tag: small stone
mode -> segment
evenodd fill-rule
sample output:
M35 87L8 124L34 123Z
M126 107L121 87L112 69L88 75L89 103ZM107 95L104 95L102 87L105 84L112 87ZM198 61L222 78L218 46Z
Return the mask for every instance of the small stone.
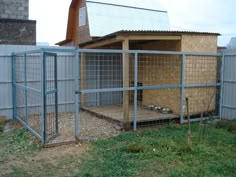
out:
M118 131L120 131L124 128L118 125L115 125L114 128Z

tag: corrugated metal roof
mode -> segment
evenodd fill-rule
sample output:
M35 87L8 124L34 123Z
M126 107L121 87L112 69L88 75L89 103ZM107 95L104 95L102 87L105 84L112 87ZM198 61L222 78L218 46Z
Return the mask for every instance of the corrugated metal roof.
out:
M148 7L144 5L147 3L143 1L137 4L134 9L134 6L130 7L118 4L118 5L97 2L91 1L87 1L87 5L88 17L90 29L90 36L98 36L96 37L104 36L117 31L124 30L169 30L170 28L169 20L167 11L163 11L157 8L155 9L145 9ZM138 6L138 4L142 5L142 7ZM128 4L123 2L122 4ZM126 2L131 2L130 0Z
M162 4L158 1L160 0L121 0L123 1L119 0L87 0L87 2L92 2L105 3L118 5L134 7L139 8L149 9L163 11L167 11Z
M227 48L236 48L236 37L235 37L231 38L231 39L229 43Z
M179 31L163 30L122 30L115 32L104 36L87 42L80 44L80 46L84 46L90 44L100 41L115 37L116 36L122 34L138 34L142 35L149 34L154 35L167 34L175 34L179 35L184 34L193 34L210 35L221 35L218 33L205 32L191 31Z
M184 31L176 30L121 30L115 33L174 33L185 34L183 33L190 34L207 34L220 35L219 33L209 32L193 31L186 31L182 30Z

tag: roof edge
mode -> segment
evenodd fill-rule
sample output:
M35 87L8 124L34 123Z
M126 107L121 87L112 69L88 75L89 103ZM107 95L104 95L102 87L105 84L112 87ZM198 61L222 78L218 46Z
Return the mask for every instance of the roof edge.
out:
M141 30L121 30L101 37L95 38L97 39L92 40L79 44L79 46L83 47L83 46L97 42L114 37L117 35L122 34L128 34L126 33L133 34L151 34L149 33L158 34L176 34L190 34L207 35L214 35L218 36L221 34L219 33L204 32L190 31L170 31L156 30L158 31L148 30L143 31Z
M72 42L72 40L70 39L65 39L65 40L57 42L57 43L54 44L56 45L60 45L58 46L63 45L67 43Z
M168 13L168 11L164 10L158 10L154 9L144 8L132 6L117 4L112 3L98 2L90 0L85 1L87 2L96 4L109 5L120 7L130 8L142 10L145 10L159 12Z

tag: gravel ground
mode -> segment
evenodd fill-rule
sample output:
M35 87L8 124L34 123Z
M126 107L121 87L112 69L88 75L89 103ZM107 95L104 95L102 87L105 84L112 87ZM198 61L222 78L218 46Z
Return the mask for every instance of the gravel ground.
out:
M114 136L118 135L121 131L121 127L116 123L110 122L104 119L101 119L91 115L88 113L84 112L80 112L79 117L80 121L79 122L79 126L80 134L79 139L84 140L91 140L107 138L107 137ZM56 138L49 142L50 143L57 143L70 141L75 140L75 125L74 121L75 121L73 113L59 113L59 134Z

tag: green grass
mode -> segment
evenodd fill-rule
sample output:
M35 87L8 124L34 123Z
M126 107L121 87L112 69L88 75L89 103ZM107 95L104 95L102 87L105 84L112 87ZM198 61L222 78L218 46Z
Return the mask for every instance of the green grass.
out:
M225 129L226 130L233 133L236 133L236 120L230 121L226 120L222 120L222 121L217 122L216 127L217 128Z
M0 163L9 160L10 156L19 157L19 158L24 157L30 156L34 155L37 151L40 151L41 147L41 146L31 139L29 133L28 133L22 128L9 132L10 133L5 133L1 132L0 135Z
M235 176L236 172L236 135L222 128L218 129L212 126L207 129L207 141L203 144L198 144L198 124L192 125L193 137L193 146L187 145L186 141L187 127L185 126L168 126L154 130L148 130L137 133L130 132L122 134L120 136L94 142L91 147L90 156L84 158L84 162L81 168L73 177L134 177L138 176L143 177L155 177L159 176L174 177L188 177L201 176L212 177Z
M206 133L206 139L203 144L198 142L199 132L199 128L198 124L192 124L193 145L186 144L187 138L187 126L181 126L171 125L160 128L145 130L137 133L131 132L127 132L115 137L104 140L99 140L95 142L89 143L89 150L80 151L82 147L74 145L56 148L51 150L45 149L33 141L29 133L22 129L18 129L14 131L7 133L0 132L0 176L9 177L50 177L56 176L91 177L182 177L234 177L236 173L236 135L233 126L236 121L222 122L208 126ZM69 152L64 152L69 148Z
M69 176L75 173L75 170L79 168L80 164L78 161L79 158L78 153L73 154L71 153L63 153L64 149L43 149L41 145L35 142L30 133L21 128L7 133L0 132L0 176L3 177L46 177ZM72 150L77 150L74 146ZM72 148L69 145L68 148ZM50 153L47 152L51 150Z

